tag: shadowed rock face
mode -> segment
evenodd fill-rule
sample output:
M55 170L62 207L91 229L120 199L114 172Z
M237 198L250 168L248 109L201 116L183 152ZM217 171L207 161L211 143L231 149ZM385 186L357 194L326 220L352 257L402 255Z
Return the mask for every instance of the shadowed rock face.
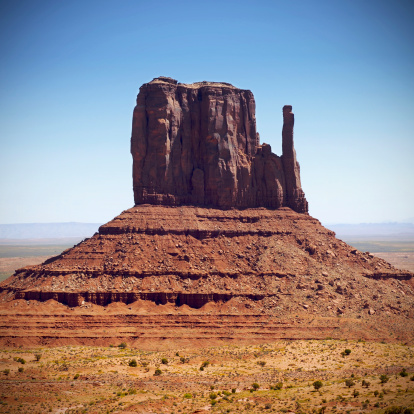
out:
M283 157L272 154L269 144L260 145L256 128L254 96L250 91L238 89L229 84L223 83L202 82L189 85L181 84L170 78L161 77L141 86L137 99L137 104L134 110L131 146L133 161L133 183L135 204L154 204L175 206L185 204L216 207L224 209L261 207L276 208L287 206L300 213L309 211L300 183L300 172L293 145L293 115L290 110L284 110L283 145Z

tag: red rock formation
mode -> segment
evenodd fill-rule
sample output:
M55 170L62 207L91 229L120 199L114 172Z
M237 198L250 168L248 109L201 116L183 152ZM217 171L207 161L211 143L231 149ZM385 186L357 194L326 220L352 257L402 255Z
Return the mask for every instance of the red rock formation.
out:
M133 180L135 204L181 205L186 204L216 207L226 209L234 207L241 208L261 207L276 208L287 206L298 212L308 212L308 206L300 185L299 167L293 146L293 122L284 128L283 143L284 152L282 157L273 154L268 144L259 145L256 129L254 96L250 91L238 89L227 83L202 82L189 85L181 84L171 78L159 77L141 87L134 112L131 145L133 160Z
M134 162L134 189L136 205L100 228L99 233L39 265L25 267L0 284L0 344L87 343L111 343L110 338L125 339L141 345L144 341L209 339L244 340L287 338L324 338L328 336L384 339L392 335L400 340L414 340L414 279L412 273L395 269L390 264L368 253L362 253L340 240L306 212L307 203L300 185L300 174L293 143L294 119L291 106L284 106L283 153L281 157L272 153L269 144L257 145L253 95L227 84L198 83L193 85L181 85L169 78L159 78L141 87L135 110L131 146ZM51 299L69 306L63 308Z

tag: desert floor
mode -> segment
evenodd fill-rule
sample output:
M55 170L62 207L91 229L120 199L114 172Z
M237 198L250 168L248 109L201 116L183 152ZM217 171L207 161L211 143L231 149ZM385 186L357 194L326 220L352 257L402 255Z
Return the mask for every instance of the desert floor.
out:
M10 349L0 351L0 413L181 413L260 413L264 412L283 413L382 413L391 406L414 408L414 347L401 344L376 343L359 341L326 340L279 341L255 346L231 346L184 349L173 349L163 352L153 352L130 348L127 344L113 344L107 347L70 347L26 349ZM313 385L316 380L323 384L317 391Z

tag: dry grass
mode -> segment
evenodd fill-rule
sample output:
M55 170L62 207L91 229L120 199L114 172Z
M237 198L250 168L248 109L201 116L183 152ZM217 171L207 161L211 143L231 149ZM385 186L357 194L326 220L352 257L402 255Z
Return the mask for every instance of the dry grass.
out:
M0 413L173 413L180 414L197 412L230 413L294 412L299 413L326 412L324 413L373 412L382 413L386 407L394 405L414 408L414 348L408 345L328 340L279 341L256 346L229 346L200 349L175 349L164 352L153 352L115 346L103 348L93 347L67 347L26 350L4 350L0 352ZM323 386L317 392L312 385L315 380L322 380ZM379 377L384 374L390 378L382 385ZM270 389L280 382L284 384L281 390ZM355 384L348 388L344 382L351 378ZM129 367L131 359L137 360L137 367ZM258 391L252 391L252 383L260 384ZM351 349L350 355L343 356L344 349ZM163 372L160 376L153 375L158 368ZM398 375L405 368L409 376ZM40 360L36 362L36 354L41 354ZM209 398L211 393L218 396L214 399ZM22 357L27 363L17 362ZM370 384L366 387L362 385L362 381ZM161 362L165 357L167 364ZM4 373L9 368L10 374Z

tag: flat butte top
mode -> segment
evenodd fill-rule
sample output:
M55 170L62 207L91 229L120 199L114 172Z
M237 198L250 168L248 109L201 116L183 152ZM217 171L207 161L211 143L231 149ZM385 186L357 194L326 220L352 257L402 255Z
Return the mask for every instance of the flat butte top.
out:
M216 87L234 89L241 89L236 87L229 83L223 82L211 82L207 81L197 82L190 84L180 83L176 80L169 77L161 76L157 78L155 78L148 84L165 83L172 84L183 87L193 89L198 89L202 87L210 86L211 87Z

